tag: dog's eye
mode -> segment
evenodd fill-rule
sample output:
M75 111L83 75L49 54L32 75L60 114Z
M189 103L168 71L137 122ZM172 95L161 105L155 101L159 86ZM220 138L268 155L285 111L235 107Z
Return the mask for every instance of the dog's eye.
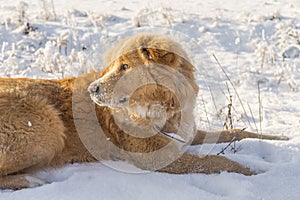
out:
M120 66L120 70L123 71L124 71L130 68L131 67L127 64L123 64Z

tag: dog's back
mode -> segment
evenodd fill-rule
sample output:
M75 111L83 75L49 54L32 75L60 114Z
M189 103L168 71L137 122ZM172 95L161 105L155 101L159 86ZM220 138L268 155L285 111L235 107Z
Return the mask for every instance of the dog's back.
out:
M72 111L72 86L75 79L64 79L60 81L50 80L16 79L0 79L0 188L18 188L34 186L40 182L27 176L22 175L6 176L20 171L26 172L47 166L59 166L69 162L79 162L83 160L93 159L82 144L78 136L73 122Z

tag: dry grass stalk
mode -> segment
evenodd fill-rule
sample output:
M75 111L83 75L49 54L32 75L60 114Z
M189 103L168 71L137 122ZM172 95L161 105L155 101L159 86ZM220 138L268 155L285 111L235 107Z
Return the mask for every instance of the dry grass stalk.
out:
M241 105L245 115L246 115L247 121L249 126L251 127L251 124L247 116L247 113L245 108L239 95L233 83L228 75L224 69L215 55L214 53L213 56L217 63L220 68L225 75L228 80L230 84L234 90L235 93L238 98L239 101Z
M258 98L259 110L259 114L260 128L260 133L262 136L262 122L263 118L262 115L262 111L263 107L262 106L262 102L260 88L260 82L258 82Z
M258 130L256 122L251 108L248 102L247 104L251 114L252 119L254 123L257 134L258 134Z
M226 81L227 90L229 95L229 104L227 106L228 110L226 118L224 123L223 126L226 130L233 130L232 112L232 96L230 92L230 90ZM229 125L226 123L229 122Z
M202 95L201 94L201 99L205 113L206 117L207 123L210 124L209 117L208 119L208 114L205 104L204 100Z

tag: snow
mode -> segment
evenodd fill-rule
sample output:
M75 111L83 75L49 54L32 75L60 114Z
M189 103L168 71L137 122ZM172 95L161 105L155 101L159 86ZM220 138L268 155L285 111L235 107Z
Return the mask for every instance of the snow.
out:
M0 190L0 200L31 199L211 199L298 199L300 195L300 79L300 61L299 56L300 42L300 0L228 1L196 1L192 0L178 1L163 1L155 0L133 1L80 0L66 1L48 0L30 0L24 1L0 0L0 77L60 78L74 76L87 72L91 69L100 70L105 66L102 55L121 38L144 31L167 34L174 38L184 46L198 70L197 74L200 92L195 111L195 118L198 128L215 129L223 128L224 121L229 122L226 118L230 94L233 102L232 118L234 127L247 128L247 130L287 136L291 139L287 141L267 141L248 139L236 143L238 152L234 153L229 149L225 151L225 156L255 170L259 174L249 177L238 174L224 172L210 175L198 174L176 175L141 171L124 162L111 162L68 165L62 168L45 170L35 175L51 183L40 187L16 191ZM217 154L228 144L206 144L192 147L188 150L197 154ZM235 89L231 85L226 76L230 77ZM217 64L216 58L221 66Z

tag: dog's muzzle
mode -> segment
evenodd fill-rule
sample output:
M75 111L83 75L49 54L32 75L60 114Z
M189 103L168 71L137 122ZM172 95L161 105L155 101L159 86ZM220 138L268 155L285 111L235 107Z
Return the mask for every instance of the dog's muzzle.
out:
M103 84L101 87L101 83L97 80L93 82L92 82L88 88L88 91L90 94L91 99L97 104L99 105L114 106L120 106L127 102L129 99L130 98L126 95L122 95L121 97L119 97L113 95L113 91L106 91L108 90L104 87L103 89Z
M92 82L88 88L88 92L89 90L90 95L96 95L100 93L100 87L98 83L99 82L93 82L93 84Z
M99 81L95 81L93 82L92 82L88 88L88 91L90 94L91 99L97 104L100 105L105 104L105 98L102 90L99 84Z

